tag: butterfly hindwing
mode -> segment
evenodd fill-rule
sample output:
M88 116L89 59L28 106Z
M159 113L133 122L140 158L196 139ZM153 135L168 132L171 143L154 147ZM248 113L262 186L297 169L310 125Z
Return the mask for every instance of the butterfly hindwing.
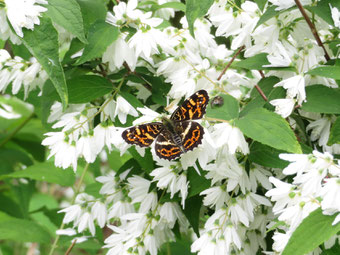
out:
M180 147L176 145L172 138L172 136L170 132L165 130L164 131L160 133L156 140L155 145L155 151L158 157L165 159L170 160L174 159L178 157L182 154L182 151Z
M174 111L170 118L171 120L178 121L193 120L202 118L205 113L206 107L208 103L209 99L209 97L206 91L204 90L200 90L195 93L189 98L183 102L183 104Z
M187 151L191 151L192 150L202 143L202 139L204 134L204 130L202 126L198 123L193 121L185 121L183 122L177 122L176 125L176 130L181 130L180 135L181 133L182 145L186 152Z
M122 134L123 139L128 143L138 145L142 147L147 147L151 145L152 143L160 133L164 127L162 123L158 122L153 122L155 123L149 123L140 125L126 129Z

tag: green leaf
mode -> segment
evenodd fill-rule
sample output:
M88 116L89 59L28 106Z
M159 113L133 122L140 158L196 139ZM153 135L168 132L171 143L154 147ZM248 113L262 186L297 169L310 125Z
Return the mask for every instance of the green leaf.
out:
M143 157L139 154L135 148L136 147L130 147L128 150L133 157L144 170L148 173L150 173L153 169L154 171L155 166L150 149L146 149L145 151L145 155ZM128 160L127 162L129 162Z
M88 40L88 44L86 45L82 55L75 64L82 64L85 62L102 56L102 55L110 44L114 42L118 37L119 32L118 28L109 24L101 20L97 20L89 29Z
M204 173L201 169L199 175L195 169L196 168L190 167L187 172L187 178L189 182L188 198L192 197L198 194L204 190L209 188L211 185L211 184L210 180L209 180L204 177Z
M83 18L85 33L86 35L89 28L95 21L100 20L104 21L106 17L107 11L104 1L100 0L77 0L78 3L81 9L82 14Z
M320 76L323 77L331 78L340 80L340 66L319 66L307 72L307 74Z
M280 13L274 9L278 8L276 7L278 6L270 6L261 16L257 23L255 28L266 22L268 20L274 17Z
M279 158L279 154L282 153L287 153L284 151L275 149L266 145L262 144L258 142L254 142L250 147L250 149L249 160L260 165L267 167L275 168L279 168L283 169L290 164L286 161Z
M0 212L4 212L12 216L19 218L24 218L24 215L21 210L20 207L16 201L15 201L9 196L3 192L1 193L0 194Z
M74 104L85 103L89 102L109 93L113 91L114 85L106 79L100 76L94 75L80 75L82 76L77 76L68 80L67 79L67 83L69 94L69 102ZM52 91L51 93L47 93L42 95L47 97L49 101L58 100L57 94ZM46 86L47 88L47 83Z
M164 8L170 8L178 10L185 12L186 8L185 4L184 4L180 2L168 2L163 4L162 4L158 6L155 8L156 10Z
M207 117L221 119L225 120L229 120L234 119L239 117L239 103L233 96L229 95L222 95L221 97L223 100L223 104L220 106L213 106L210 104L208 105L206 115ZM214 98L210 98L210 102L213 102ZM219 99L214 99L217 100Z
M106 79L100 76L94 75L81 75L83 76L78 76L71 79L67 81L69 93L69 102L77 104L82 103L86 103L109 93L113 91L113 84Z
M12 240L16 242L29 242L48 243L50 240L50 236L48 232L42 227L36 223L32 221L10 217L0 217L0 239L5 240Z
M24 36L22 40L24 44L29 50L32 54L39 62L47 73L51 80L61 99L64 110L68 103L68 95L66 83L63 69L59 61L59 55L58 34L52 24L51 19L44 17L40 17L40 25L36 26L32 32L32 30L24 29Z
M337 7L339 10L340 6L340 1L338 0L322 0L322 1L315 2L318 4L314 6L306 6L305 8L312 12L313 12L323 19L325 21L331 25L334 26L334 22L332 18L330 6L329 4L331 4L332 7Z
M83 24L83 20L80 7L76 0L49 0L47 5L48 9L47 14L55 23L61 26L68 31L77 37L81 41L84 43L87 43L85 36Z
M74 184L75 178L73 170L69 169L64 170L60 168L55 167L53 162L45 162L43 163L37 163L23 170L17 171L13 173L5 175L0 175L0 179L11 178L27 178L35 180L44 181L51 183L55 183L64 186L71 186Z
M312 85L314 86L310 86L306 87L306 90L307 102L303 103L302 105L302 109L306 111L312 112L323 113L340 113L340 93L338 90L324 86L325 85Z
M269 65L270 63L267 58L268 53L261 53L256 55L240 61L234 62L232 63L231 67L236 68L244 68L250 70L272 70L291 71L295 71L295 68L290 66L284 67L263 67L263 65Z
M301 148L296 138L287 121L283 119L280 115L269 111L263 108L258 108L250 111L243 117L235 121L236 126L247 136L261 143L277 149L282 150L293 153L301 153Z
M120 95L125 99L135 108L140 107L144 107L144 105L133 95L129 93L124 91L120 91Z
M252 70L263 70L263 65L267 65L270 64L270 63L267 58L268 53L262 53L258 54L249 58L240 61L234 62L233 62L231 66L234 67L238 67L247 69Z
M337 143L339 144L340 142L340 115L332 125L332 127L330 133L329 139L327 144L329 145L329 146L334 144Z
M213 4L214 0L187 0L186 3L186 15L189 27L190 34L194 37L194 23L196 19L201 17L205 15L209 9L212 4Z
M197 236L199 236L199 221L200 209L202 205L202 203L203 197L197 195L186 199L184 213Z
M288 255L292 254L297 255L303 255L309 253L325 241L327 240L340 231L340 225L339 223L332 227L332 223L337 215L335 214L331 216L322 214L322 210L320 208L310 213L309 217L306 217L293 233L288 242L282 254L283 255Z

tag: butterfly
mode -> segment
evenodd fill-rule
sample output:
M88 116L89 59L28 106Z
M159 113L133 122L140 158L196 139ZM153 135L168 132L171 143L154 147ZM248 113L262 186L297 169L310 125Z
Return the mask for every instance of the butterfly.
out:
M183 102L184 103L174 111L170 118L162 117L162 122L156 122L143 124L126 129L122 134L123 139L128 143L144 147L150 146L155 139L155 151L157 156L163 159L170 160L178 158L181 154L192 150L202 143L202 139L204 134L204 129L200 124L192 120L201 119L205 113L209 98L208 93L204 90L199 90Z

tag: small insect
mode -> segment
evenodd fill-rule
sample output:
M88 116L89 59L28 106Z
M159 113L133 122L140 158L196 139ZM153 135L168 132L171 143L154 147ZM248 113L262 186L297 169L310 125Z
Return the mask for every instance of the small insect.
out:
M219 96L217 96L211 99L211 103L210 103L212 108L217 108L223 106L224 102L224 101L223 97Z
M184 101L182 105L177 108L173 113L170 118L163 117L161 122L156 122L139 125L126 129L122 134L123 139L128 143L144 147L150 146L155 139L155 151L158 156L163 159L172 160L178 158L181 154L192 150L202 143L202 139L204 134L204 129L200 124L192 120L201 119L205 113L206 107L209 100L209 96L205 90L200 90Z

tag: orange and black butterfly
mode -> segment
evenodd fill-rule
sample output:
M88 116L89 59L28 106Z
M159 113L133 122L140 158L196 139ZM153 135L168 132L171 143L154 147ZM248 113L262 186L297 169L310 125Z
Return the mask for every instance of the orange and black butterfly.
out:
M156 122L139 125L126 129L122 134L123 139L128 143L144 147L149 147L155 139L155 151L158 156L163 159L172 160L178 158L181 154L192 150L202 143L202 139L204 134L204 129L200 124L192 120L201 119L205 113L206 107L209 100L209 96L205 90L200 90L184 101L182 105L175 110L171 116L170 119L163 117L161 122Z

